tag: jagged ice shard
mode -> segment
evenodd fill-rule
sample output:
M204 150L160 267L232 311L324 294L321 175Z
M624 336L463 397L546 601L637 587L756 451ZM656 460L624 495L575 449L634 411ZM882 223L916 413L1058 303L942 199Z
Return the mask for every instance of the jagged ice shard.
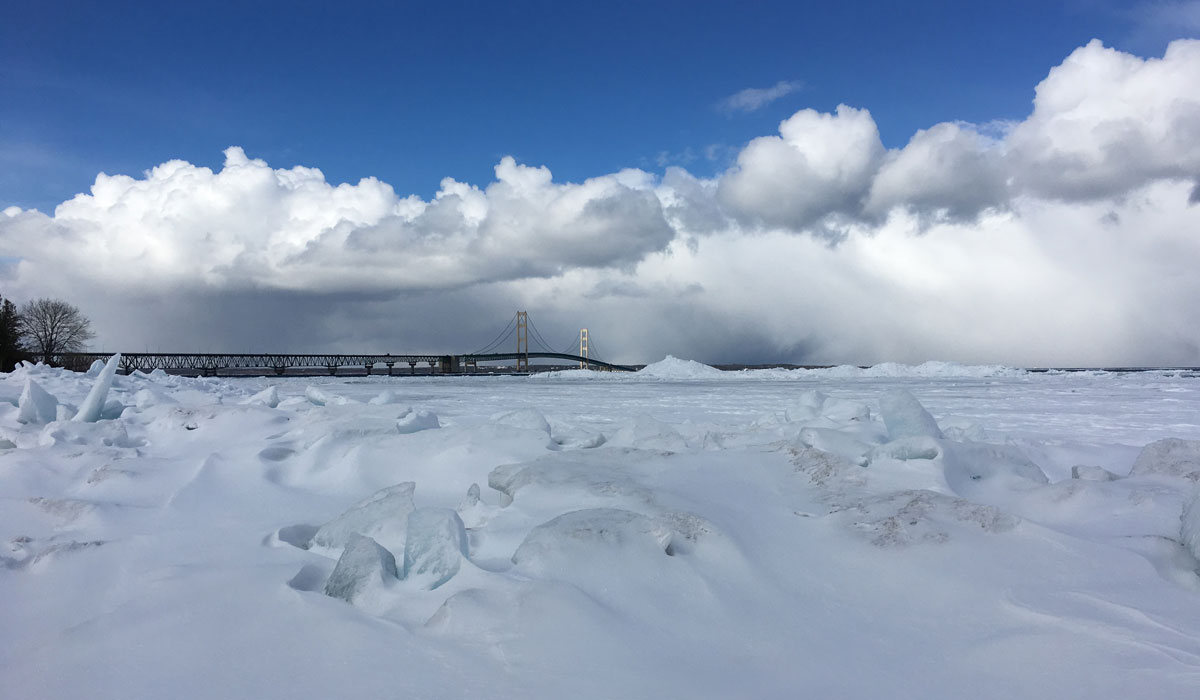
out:
M104 409L107 394L112 385L115 375L120 363L121 356L118 352L108 360L103 369L98 375L95 383L80 407L72 421L79 422L95 422L99 420Z

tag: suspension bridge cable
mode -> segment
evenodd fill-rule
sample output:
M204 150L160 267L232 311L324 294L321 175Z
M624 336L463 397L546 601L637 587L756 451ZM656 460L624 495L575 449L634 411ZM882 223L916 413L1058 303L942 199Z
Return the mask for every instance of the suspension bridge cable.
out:
M562 346L564 349L559 354L570 354L574 355L578 353L579 346L578 345L578 336L572 336L568 343Z
M589 343L589 351L594 350L596 352L589 352L589 359L599 359L602 357L602 353L599 350L595 344L593 339L589 335L588 345Z
M474 354L482 354L495 351L504 343L509 339L516 330L514 325L514 327L507 328L503 336L497 338L493 343L478 351Z
M490 351L507 339L515 328L515 324L517 316L514 314L505 327L496 338L482 349L471 354L483 354Z
M532 320L528 322L534 338L546 352L555 352L544 339L538 330Z

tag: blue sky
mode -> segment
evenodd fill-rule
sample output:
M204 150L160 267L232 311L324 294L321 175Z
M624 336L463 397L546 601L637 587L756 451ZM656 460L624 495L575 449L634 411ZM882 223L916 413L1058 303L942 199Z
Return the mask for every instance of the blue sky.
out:
M828 112L840 103L872 110L885 146L901 147L916 130L941 121L1020 119L1029 113L1034 87L1048 69L1091 38L1145 55L1161 53L1167 39L1188 29L1155 23L1155 5L1079 0L1063 2L701 2L400 2L8 3L0 37L0 204L47 209L89 187L97 172L136 174L172 158L219 167L224 147L237 145L277 167L318 166L334 183L376 176L405 194L432 195L443 176L483 184L502 155L550 168L558 179L574 181L632 166L661 172L663 163L681 164L700 176L726 168L737 148L804 106ZM722 100L746 88L769 88L784 80L800 88L753 112L729 114L717 108Z
M0 26L0 295L19 301L50 295L78 304L95 323L97 350L469 352L489 340L518 309L526 309L547 338L572 338L584 326L611 361L637 363L673 355L709 362L836 364L941 360L1018 365L1200 365L1200 0L1013 2L401 2L7 3Z

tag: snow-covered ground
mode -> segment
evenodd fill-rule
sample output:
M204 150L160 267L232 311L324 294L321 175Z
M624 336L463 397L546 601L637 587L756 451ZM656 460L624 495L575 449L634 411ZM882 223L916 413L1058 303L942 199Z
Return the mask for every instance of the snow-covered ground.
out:
M0 376L0 694L6 698L735 698L1196 698L1200 692L1200 503L1200 378L1175 373L1045 374L952 365L727 373L670 358L635 376L566 372L529 378L189 379L156 374L114 378L106 395L98 368L88 377L36 366Z

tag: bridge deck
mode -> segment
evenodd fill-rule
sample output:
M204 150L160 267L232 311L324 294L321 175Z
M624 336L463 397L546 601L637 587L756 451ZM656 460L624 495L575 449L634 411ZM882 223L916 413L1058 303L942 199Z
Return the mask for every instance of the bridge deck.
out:
M417 365L426 364L444 374L461 374L466 367L481 362L515 360L522 356L531 359L559 359L613 371L635 371L631 368L585 357L561 353L531 352L526 354L506 353L451 355L421 354L317 354L269 353L122 353L121 367L127 374L135 370L148 371L155 369L198 372L211 374L221 370L240 369L256 369L271 370L279 374L290 368L325 368L332 374L340 367L361 367L369 370L380 365L386 366L390 372L395 365L409 365L413 372ZM85 370L96 360L105 361L115 353L62 353L51 358L54 364L76 370Z

